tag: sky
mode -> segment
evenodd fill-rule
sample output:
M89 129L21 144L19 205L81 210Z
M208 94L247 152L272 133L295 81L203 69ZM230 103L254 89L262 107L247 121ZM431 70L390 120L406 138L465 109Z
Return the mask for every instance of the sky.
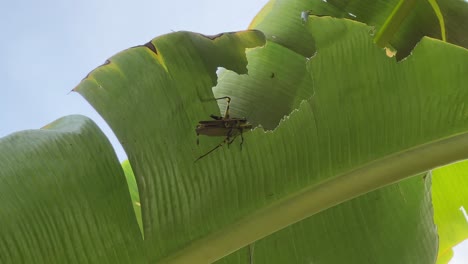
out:
M120 160L124 160L126 156L117 139L103 120L79 94L70 91L77 85L85 75L116 53L129 47L143 44L157 36L180 30L185 30L208 34L242 30L247 28L251 20L268 0L238 0L234 1L212 0L189 1L185 0L156 1L142 0L40 0L14 0L0 3L0 30L2 37L0 44L0 78L3 84L0 88L0 137L22 130L39 128L61 117L72 114L81 114L92 118L110 139ZM468 241L455 248L455 255L450 264L468 263Z
M0 45L0 77L3 82L0 99L0 137L21 130L39 128L61 117L72 114L86 115L95 121L108 136L116 150L120 160L125 160L125 153L110 129L89 104L76 92L69 93L91 70L100 65L108 58L120 51L133 46L144 44L153 38L174 31L185 30L208 34L216 34L222 32L243 30L247 28L251 20L267 1L263 0L218 1L210 0L193 1L181 0L159 1L131 0L98 0L63 1L57 0L16 0L3 2L0 6L0 28L3 36Z

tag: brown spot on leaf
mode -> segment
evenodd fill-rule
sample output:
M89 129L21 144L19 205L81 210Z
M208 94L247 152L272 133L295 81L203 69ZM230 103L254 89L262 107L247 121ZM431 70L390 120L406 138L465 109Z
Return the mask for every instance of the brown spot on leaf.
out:
M151 41L145 44L143 45L148 48L156 54L158 54L157 50L153 43Z

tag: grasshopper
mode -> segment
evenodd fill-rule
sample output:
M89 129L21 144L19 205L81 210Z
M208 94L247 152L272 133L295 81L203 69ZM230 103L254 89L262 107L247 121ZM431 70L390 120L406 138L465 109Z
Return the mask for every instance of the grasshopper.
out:
M228 147L240 134L241 140L240 146L242 150L242 145L244 140L243 135L244 130L251 129L252 125L244 118L231 117L229 111L230 104L231 98L227 96L223 97L217 98L214 99L217 100L227 99L227 106L223 117L212 115L209 116L215 120L203 121L199 121L199 122L195 130L197 135L197 146L199 143L198 135L215 136L223 136L226 138L215 147L206 153L195 160L195 162L202 158L206 156L220 147L227 143Z

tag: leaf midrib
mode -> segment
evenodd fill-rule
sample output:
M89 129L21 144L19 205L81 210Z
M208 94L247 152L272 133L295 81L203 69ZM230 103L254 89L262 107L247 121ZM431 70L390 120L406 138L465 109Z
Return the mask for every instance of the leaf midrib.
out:
M273 203L265 208L261 209L222 229L194 242L157 263L211 263L237 250L286 227L329 208L361 195L404 179L435 168L464 159L468 159L468 132L457 135L402 151L371 162L363 166L342 174L320 183L305 188Z

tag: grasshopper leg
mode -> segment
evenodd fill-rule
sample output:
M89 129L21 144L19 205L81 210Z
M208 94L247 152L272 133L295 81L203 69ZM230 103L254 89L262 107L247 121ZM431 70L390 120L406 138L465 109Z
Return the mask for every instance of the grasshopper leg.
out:
M243 130L241 129L239 129L240 133L241 141L240 145L240 149L242 150L242 146L244 141L243 134Z
M225 140L228 144L228 149L231 143L232 143L235 138L235 136L233 140L230 140L232 135L233 129L235 128L230 128L230 129L227 134Z
M222 117L211 114L210 117L216 120L221 120L224 118Z
M225 112L224 119L229 119L230 116L229 111L231 99L229 96L224 96L226 97L215 98L215 100L217 100L226 99L227 101L227 106Z
M237 137L237 135L229 141L228 142L228 146L234 142Z

